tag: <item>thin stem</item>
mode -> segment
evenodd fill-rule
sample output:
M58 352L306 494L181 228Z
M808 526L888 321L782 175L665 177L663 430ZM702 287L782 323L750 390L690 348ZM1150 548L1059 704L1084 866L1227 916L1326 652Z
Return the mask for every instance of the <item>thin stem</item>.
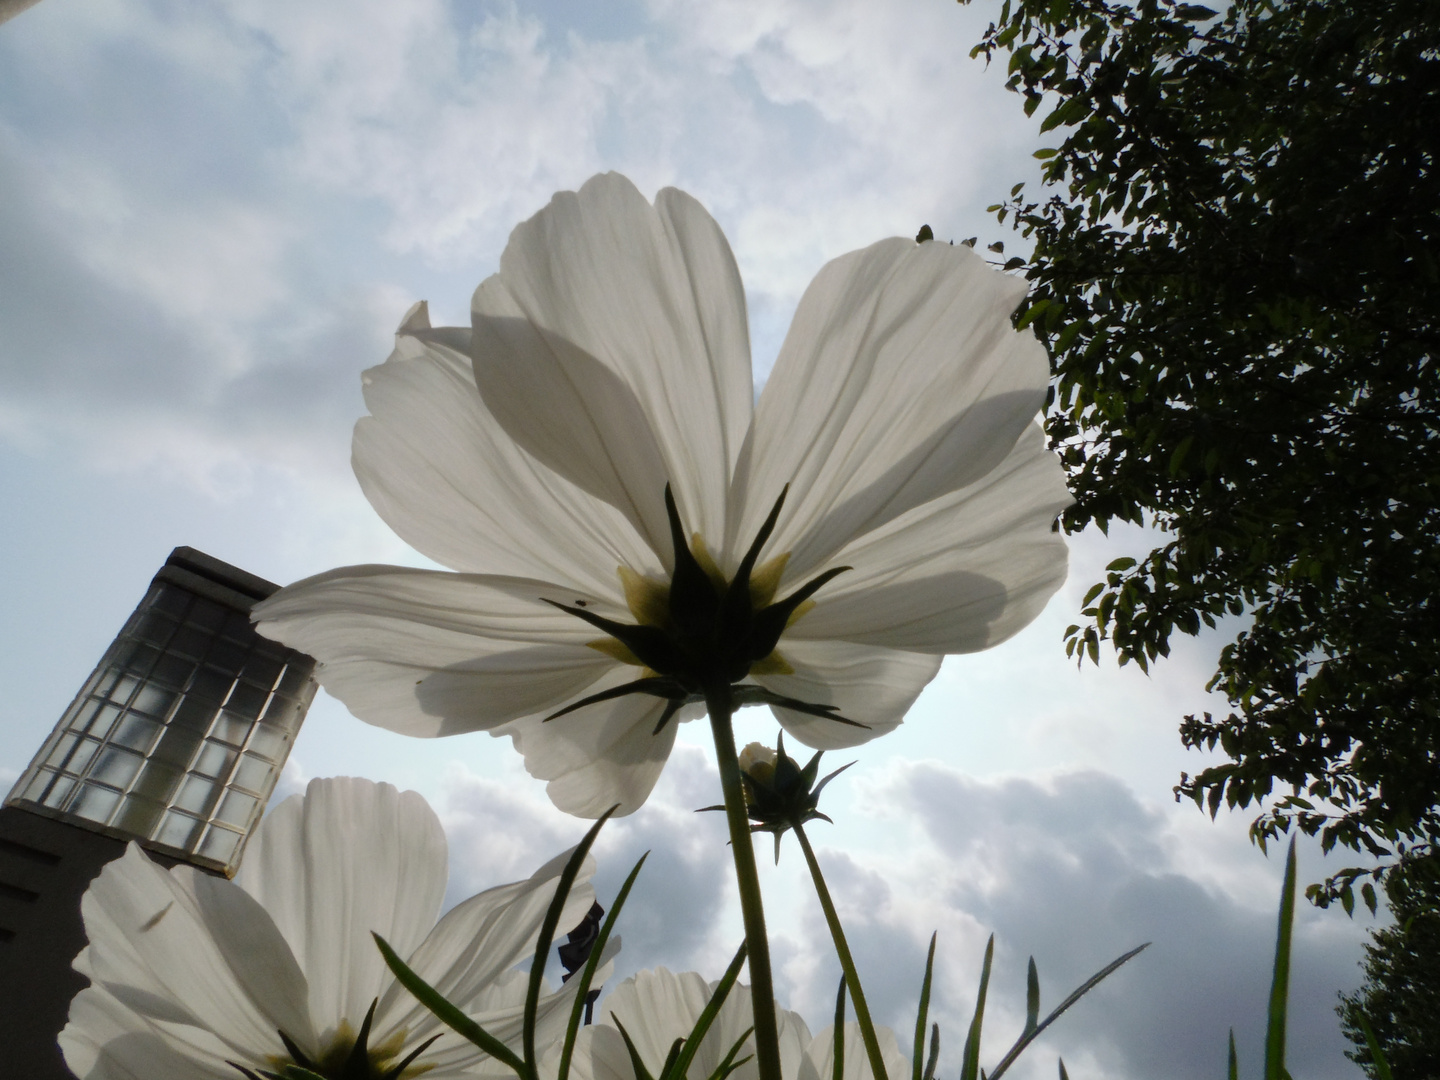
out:
M706 698L721 781L747 942L757 1064L760 1080L782 1080L772 972L757 867L752 844L731 720L733 708L729 684L707 688Z
M801 824L794 824L792 828L800 844L809 868L817 895L827 922L854 1006L856 1016L875 1080L887 1080L887 1075L875 1030L855 965L833 902L813 850Z

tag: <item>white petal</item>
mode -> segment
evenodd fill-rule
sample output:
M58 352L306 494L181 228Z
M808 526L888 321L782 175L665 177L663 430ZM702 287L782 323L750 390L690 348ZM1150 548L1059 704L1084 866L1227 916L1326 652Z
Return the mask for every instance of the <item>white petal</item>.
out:
M834 1073L834 1027L832 1023L816 1035L806 1050L803 1064L797 1080L832 1080ZM845 1023L843 1080L874 1080L874 1074L859 1026L854 1021ZM889 1080L902 1080L911 1074L911 1062L901 1053L893 1030L877 1025L876 1037Z
M435 815L419 794L351 777L311 781L304 797L292 797L270 814L252 839L236 881L269 910L310 979L310 1008L321 1035L344 1019L357 1029L372 1001L388 987L392 978L370 934L379 932L402 957L414 951L435 924L448 876L445 836Z
M924 506L840 551L835 561L855 567L820 590L816 608L795 623L781 645L793 638L833 638L937 654L979 651L1001 642L1032 621L1065 579L1068 552L1053 520L1071 502L1057 458L1046 449L1039 426L1030 425L1005 461L976 484Z
M786 579L807 577L846 543L920 505L979 479L1001 461L1043 403L1049 372L1044 350L1030 333L1015 333L1008 317L1025 292L1023 282L988 269L978 255L966 247L890 239L832 261L823 268L805 294L757 409L753 437L737 467L731 548L748 544L786 482L794 485L769 550L793 552Z
M663 191L653 208L623 176L608 174L592 178L577 192L560 192L544 210L516 228L502 258L500 273L480 285L471 304L476 380L486 404L512 437L544 463L622 511L668 565L670 543L662 499L664 484L672 484L686 526L716 539L721 535L729 478L750 418L752 391L743 289L729 248L716 224L696 201L676 190Z
M839 706L840 714L867 726L860 728L790 710L771 706L777 720L787 732L812 748L830 750L862 744L896 728L920 692L937 674L943 657L844 642L784 639L780 653L794 670L794 674L755 676L755 681L777 693L814 704Z
M628 621L628 613L598 597L576 597L573 590L539 581L374 566L338 569L289 586L255 608L259 632L316 657L320 682L362 720L406 734L430 737L489 728L522 717L548 713L580 695L618 663L584 644L604 634L578 619L541 602L541 596L568 603L583 599L592 609Z
M595 818L618 803L620 817L632 813L645 802L672 750L678 723L703 713L703 705L682 709L658 734L654 730L666 705L662 700L641 695L632 695L586 708L545 723L536 718L515 722L493 731L496 736L510 734L531 775L548 782L547 793L556 807L575 816ZM636 668L627 668L599 680L594 691L635 678Z
M128 1008L158 1020L190 1024L212 1032L241 1055L284 1051L275 1031L282 1029L299 1041L314 1038L306 1005L306 981L286 942L267 913L238 886L182 866L169 873L154 864L132 843L123 856L107 865L83 897L81 906L88 939L87 964L95 983L123 1001Z
M532 956L538 935L570 851L550 860L526 881L500 886L475 895L449 911L407 960L408 965L456 1006L473 1013L485 1007L477 1000L514 965ZM433 1017L402 987L394 983L381 1000L376 1016L377 1030L389 1030L403 1025L416 1032ZM589 882L596 868L593 858L587 857L567 898L559 924L562 934L580 923L595 900L594 891Z
M364 374L365 401L372 415L357 423L351 452L355 473L372 506L403 539L433 559L460 571L540 578L617 596L616 566L622 564L650 573L660 565L619 511L583 491L522 451L486 409L475 386L468 327L431 330L424 303L415 305L402 324L390 359Z
M72 1001L67 1024L57 1039L68 1068L81 1080L232 1080L239 1075L226 1061L225 1047L215 1039L205 1052L197 1052L193 1046L167 1038L152 1025L102 988L90 987L81 991ZM229 1052L228 1056L258 1063L260 1059ZM205 1035L197 1029L190 1029L194 1034Z

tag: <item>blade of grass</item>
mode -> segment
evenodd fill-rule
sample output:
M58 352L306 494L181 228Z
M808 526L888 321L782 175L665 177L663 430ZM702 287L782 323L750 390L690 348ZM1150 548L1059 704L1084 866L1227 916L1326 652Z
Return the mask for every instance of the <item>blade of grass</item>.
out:
M938 933L933 933L929 947L917 1013L912 1060L912 1080L922 1080L925 1039L932 982L934 958Z
M843 1080L844 1074L845 1014L846 980L842 973L837 992L833 1032L832 1069L832 1080Z
M1228 1062L1228 1080L1239 1080L1238 1060L1235 1043L1233 1028L1229 1031Z
M568 1023L556 1080L567 1080L576 1040L590 989L612 930L635 882L648 856L648 851L641 856L626 879L601 927L586 964L582 971Z
M700 1045L719 1012L735 983L748 954L748 943L742 942L725 973L717 984L705 1008L699 1016L676 1061L674 1071L662 1073L661 1080L671 1080L684 1077Z
M736 1057L754 1030L753 1026L746 1029L732 1046L726 1055L706 1080L725 1080L733 1072L752 1059L754 1055L749 1055L736 1061Z
M1387 1060L1370 1024L1363 1014L1356 1012L1355 1017L1364 1036L1378 1080L1392 1080L1392 1075Z
M934 1080L935 1073L938 1062L938 1058L940 1043L940 1033L938 1023L932 1024L929 1055L923 1075L922 1080Z
M978 1065L983 1017L992 965L994 946L994 934L988 940L984 956L976 1004L962 1054L961 1080L977 1080L979 1069Z
M388 966L399 982L441 1021L491 1056L508 1066L520 1077L524 1078L526 1074L524 1061L516 1055L500 1040L487 1032L412 971L398 956L381 936L372 934Z
M1296 885L1295 839L1292 835L1287 855L1278 922L1276 948L1271 989L1268 1007L1265 1048L1265 1080L1285 1080L1285 1049L1291 945L1294 915L1294 905Z
M1026 1031L989 1075L989 1080L997 1080L1029 1045L1064 1012L1109 975L1149 946L1148 942L1125 953L1093 975L1067 997L1041 1022L1032 1029ZM1038 1014L1038 976L1036 982L1036 1001Z
M583 862L600 830L618 808L617 804L608 809L586 833L563 868L548 910L542 923L530 972L523 1012L522 1045L526 1080L539 1080L535 1041L539 997L550 950L566 901Z

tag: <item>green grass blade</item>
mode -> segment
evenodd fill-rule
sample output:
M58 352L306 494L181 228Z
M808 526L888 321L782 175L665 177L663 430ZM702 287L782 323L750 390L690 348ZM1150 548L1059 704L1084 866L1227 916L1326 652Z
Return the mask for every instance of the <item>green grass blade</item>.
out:
M643 1060L622 1022L616 1016L612 1016L612 1020L621 1034L630 1057L635 1080L653 1080L645 1065Z
M590 989L612 930L649 853L648 851L640 857L622 886L603 923L588 960L581 973L565 1036L556 1080L567 1080L576 1040Z
M940 1032L938 1023L932 1025L929 1054L923 1075L922 1080L934 1080L935 1073L938 1062L938 1057L940 1045Z
M492 1057L508 1066L520 1077L525 1077L525 1063L500 1040L491 1035L447 1000L405 964L382 937L372 933L386 963L398 981L441 1021Z
M977 1080L979 1073L979 1054L984 1010L993 960L994 938L993 933L988 940L984 956L976 1003L963 1051L960 1080Z
M1054 1021L1087 993L1116 970L1149 946L1148 942L1125 953L1093 975L1067 997L1042 1021L1032 1029L1028 1029L1017 1041L989 1076L989 1080L997 1080L1029 1045L1043 1033ZM1038 1000L1038 977L1036 995Z
M747 943L742 942L721 980L717 984L705 1008L697 1020L690 1034L684 1041L684 1046L674 1064L674 1070L662 1073L661 1080L684 1077L699 1047L738 978L739 972L747 957Z
M1063 1062L1063 1058L1058 1059L1059 1080L1069 1080L1068 1074Z
M912 1060L912 1080L922 1080L922 1070L926 1031L933 975L933 966L938 932L933 933L929 947L917 1013Z
M1229 1033L1228 1062L1228 1080L1239 1080L1238 1061L1234 1037L1233 1027Z
M582 864L601 828L618 808L617 804L606 811L585 834L563 869L539 933L530 971L524 1006L522 1036L526 1080L539 1080L535 1041L539 997L551 946L567 899Z
M736 1057L754 1031L753 1026L744 1031L706 1080L725 1080L733 1072L752 1059L754 1055L749 1055L736 1061Z
M1027 1009L1024 1033L1029 1034L1037 1029L1040 1004L1040 992L1037 969L1033 956L1028 960L1027 979Z
M833 1031L833 1057L832 1080L844 1080L844 1048L845 1042L844 1031L845 1019L846 979L842 973L837 994Z
M1392 1080L1392 1075L1387 1060L1368 1020L1362 1013L1356 1012L1355 1018L1364 1036L1378 1080Z
M1287 855L1278 922L1276 948L1268 1009L1265 1048L1265 1080L1285 1080L1285 1048L1291 944L1293 927L1296 884L1295 840L1292 836Z

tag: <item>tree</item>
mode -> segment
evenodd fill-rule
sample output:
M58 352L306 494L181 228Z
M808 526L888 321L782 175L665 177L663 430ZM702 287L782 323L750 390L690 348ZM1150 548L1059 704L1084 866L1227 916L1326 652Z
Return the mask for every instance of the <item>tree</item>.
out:
M1033 201L1019 184L994 211L1034 243L1031 258L1008 260L1032 282L1031 300L1016 322L1034 327L1050 350L1055 371L1046 427L1068 470L1077 503L1062 519L1067 532L1118 521L1151 524L1165 536L1146 556L1116 560L1086 597L1085 623L1067 631L1070 654L1097 660L1102 640L1142 667L1168 652L1170 637L1243 616L1209 686L1227 695L1229 716L1187 715L1179 728L1186 746L1222 749L1229 760L1182 777L1175 791L1216 812L1221 805L1264 808L1251 830L1260 843L1294 826L1369 857L1309 892L1315 902L1354 904L1352 885L1405 843L1423 849L1440 838L1440 543L1440 374L1437 370L1440 65L1440 7L1431 0L1236 0L1224 13L1172 0L1006 0L974 54L1008 54L1008 85L1062 142L1041 152L1045 196Z
M1365 948L1365 985L1353 995L1342 995L1338 1010L1345 1035L1357 1048L1346 1055L1363 1066L1372 1079L1377 1076L1358 1017L1366 1018L1395 1080L1437 1080L1440 1076L1440 856L1432 854L1424 858L1406 858L1386 875L1385 888L1395 925L1372 933L1372 940Z

